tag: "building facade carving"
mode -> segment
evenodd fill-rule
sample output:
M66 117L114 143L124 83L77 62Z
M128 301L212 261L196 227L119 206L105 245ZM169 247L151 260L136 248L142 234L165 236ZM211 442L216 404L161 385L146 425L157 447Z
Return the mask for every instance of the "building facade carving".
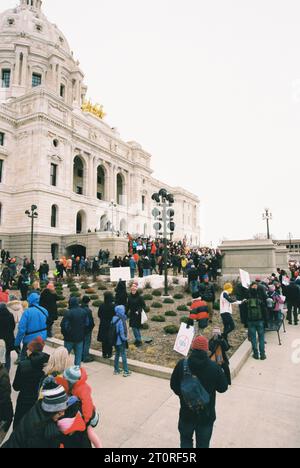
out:
M104 120L81 109L86 98L87 88L84 83L84 76L62 32L46 18L42 11L42 0L19 0L19 6L0 14L0 231L0 240L3 248L9 248L18 255L28 255L28 237L30 233L30 224L25 212L32 203L38 206L39 216L35 228L35 242L39 260L44 258L51 259L56 245L56 253L62 254L64 247L76 242L86 247L88 254L95 254L98 239L99 248L111 231L142 235L154 235L151 194L163 187L175 194L176 229L175 239L186 239L190 244L200 244L199 211L200 201L196 196L181 188L171 187L153 178L151 166L151 155L145 151L139 143L122 141L118 130L109 126ZM92 243L93 247L86 245L92 233L95 238Z

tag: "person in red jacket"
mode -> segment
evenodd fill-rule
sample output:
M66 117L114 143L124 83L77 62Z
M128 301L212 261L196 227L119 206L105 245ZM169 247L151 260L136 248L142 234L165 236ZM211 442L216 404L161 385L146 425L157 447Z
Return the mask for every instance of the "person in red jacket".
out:
M7 291L4 292L2 287L0 285L0 303L5 303L6 305L9 301L9 292Z
M189 325L193 325L195 320L196 322L197 320L200 331L201 330L203 330L208 327L209 321L209 313L208 304L199 297L199 293L195 292L192 296L193 297L193 301L190 309L189 324Z
M67 394L77 398L81 403L82 418L86 427L88 436L91 442L97 448L101 448L102 446L101 442L96 435L93 430L98 424L99 420L99 416L96 411L92 398L92 392L91 388L87 383L88 376L84 368L75 366L67 369L62 376L57 376L55 380L57 384L63 386ZM62 424L62 428L66 429L65 434L74 430L81 418L77 416L74 421L66 421ZM75 426L72 426L74 422ZM71 422L71 425L68 424Z

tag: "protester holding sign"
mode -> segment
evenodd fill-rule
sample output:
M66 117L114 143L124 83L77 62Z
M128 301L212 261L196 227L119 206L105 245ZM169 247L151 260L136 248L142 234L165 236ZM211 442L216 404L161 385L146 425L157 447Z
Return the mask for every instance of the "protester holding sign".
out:
M145 301L138 291L138 287L135 283L131 289L131 293L128 299L127 310L127 314L129 317L129 324L132 329L135 339L135 346L138 347L142 346L142 338L140 330L142 325L142 312L145 311L146 307Z
M224 289L220 297L220 312L224 327L223 337L228 343L228 336L231 332L235 330L235 324L233 318L233 313L232 304L240 304L242 303L231 297L233 290L233 286L229 283L224 284Z

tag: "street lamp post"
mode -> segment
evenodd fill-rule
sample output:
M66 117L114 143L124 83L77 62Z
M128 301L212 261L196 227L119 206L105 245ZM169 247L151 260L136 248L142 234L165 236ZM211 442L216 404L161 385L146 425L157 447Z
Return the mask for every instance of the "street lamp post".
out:
M34 229L34 220L38 218L37 207L36 205L32 205L29 211L28 209L25 213L31 220L31 250L30 255L31 261L31 265L30 270L31 268L31 274L33 273L34 265L33 251Z
M289 239L289 247L290 245L289 249L291 253L292 247L292 234L290 231L288 235Z
M167 238L169 229L170 238L172 239L173 232L175 231L175 224L173 220L175 214L173 209L170 209L174 203L174 196L168 193L165 189L161 189L158 193L153 194L152 199L154 201L162 208L162 212L156 208L153 211L153 216L158 220L154 226L155 231L159 233L163 230L162 234L163 238L164 252L164 272L165 280L164 282L165 296L169 296L168 287L168 240ZM160 223L161 220L163 224Z
M267 238L269 239L271 238L270 233L270 222L273 218L273 216L269 208L266 208L265 211L265 213L263 213L263 220L266 221L267 225Z

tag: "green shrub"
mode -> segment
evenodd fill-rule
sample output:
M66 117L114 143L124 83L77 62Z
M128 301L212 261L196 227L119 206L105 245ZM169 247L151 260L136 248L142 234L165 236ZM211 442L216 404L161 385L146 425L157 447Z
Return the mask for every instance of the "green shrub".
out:
M67 308L68 306L68 302L66 301L60 301L62 302L58 302L57 305L58 309L60 309Z
M174 295L174 299L179 300L180 300L184 298L184 295L182 294L178 294L180 293Z
M83 283L81 287L81 289L86 290L90 289L89 288L89 285L87 283Z
M164 328L164 332L167 334L173 335L178 333L179 331L179 327L175 325L170 325L165 327Z
M173 304L176 302L174 300L170 298L165 298L167 299L164 299L163 303L166 304Z
M174 311L167 311L165 314L165 316L170 317L176 317L177 315L178 314Z
M155 290L151 293L155 296L158 297L162 296L162 292L159 290Z
M149 313L151 309L149 306L146 306L145 311L147 313Z
M186 317L182 317L180 320L181 324L182 323L188 324L189 318L190 317L184 316Z
M98 300L97 300L93 302L92 305L94 307L99 307L104 303L102 301Z
M71 297L75 297L80 298L81 296L80 292L72 292L70 296Z
M149 330L150 327L148 323L146 323L142 325L141 328L143 330Z
M70 292L78 292L79 290L77 286L73 286L69 288L70 290Z
M108 289L106 285L102 284L100 284L98 288L98 290L103 291L107 291L107 289Z
M189 311L189 308L185 305L181 305L177 307L177 310L180 311L185 312Z
M92 295L96 293L95 289L91 288L89 288L86 290L86 294L88 295Z
M149 294L147 294L143 296L144 301L149 301L153 300L153 296Z
M58 309L58 316L60 317L64 317L64 316L67 311L67 309Z
M152 303L151 307L157 309L162 308L163 306L162 304L158 302L153 302L155 303Z
M58 301L64 301L65 299L66 298L62 295L59 295L58 293L57 297Z
M216 311L220 311L220 302L218 299L214 304L214 310Z
M189 307L193 306L192 305L192 302L188 302L187 305Z
M99 296L97 295L91 295L90 298L93 302L94 301L99 300Z
M158 316L153 316L151 319L151 321L155 322L159 322L161 323L166 321L165 317L160 315L156 315Z

